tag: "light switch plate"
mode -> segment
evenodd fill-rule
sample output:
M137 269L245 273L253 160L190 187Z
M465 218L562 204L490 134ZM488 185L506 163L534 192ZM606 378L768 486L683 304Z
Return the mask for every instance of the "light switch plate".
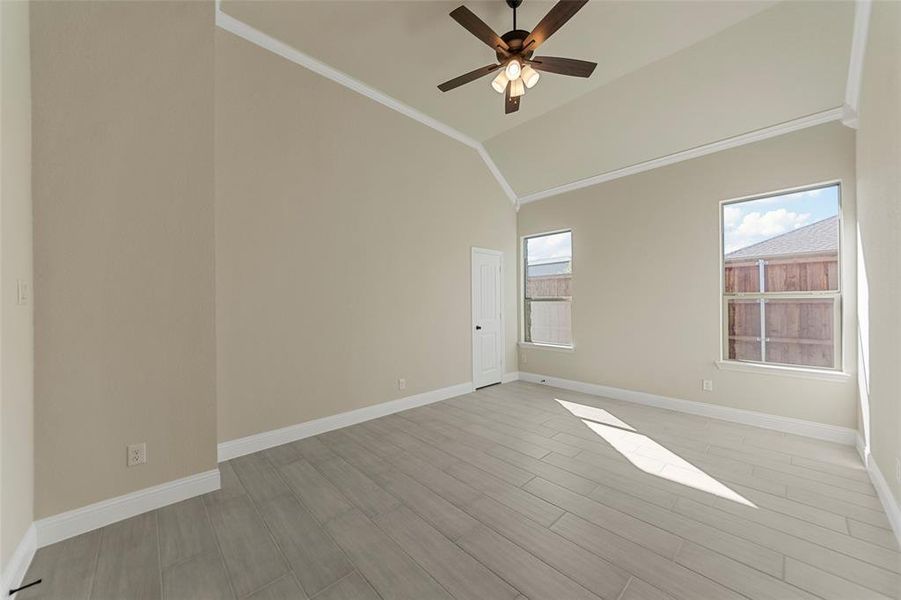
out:
M28 281L22 280L17 280L17 305L25 305L29 304L30 298L30 286Z

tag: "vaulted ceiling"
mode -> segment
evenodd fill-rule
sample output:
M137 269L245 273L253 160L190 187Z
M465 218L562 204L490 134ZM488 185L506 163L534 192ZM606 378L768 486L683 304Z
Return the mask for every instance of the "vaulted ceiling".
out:
M305 1L301 2L222 0L221 11L484 144L502 174L520 197L841 106L844 99L854 19L854 2L782 1L591 1L541 48L543 54L593 60L599 65L589 80L544 74L536 87L528 91L519 112L505 116L502 98L490 88L490 76L443 94L436 84L493 61L493 52L447 16L461 1ZM500 34L512 28L512 12L503 1L462 2ZM546 0L525 0L518 12L518 27L530 30L554 3Z

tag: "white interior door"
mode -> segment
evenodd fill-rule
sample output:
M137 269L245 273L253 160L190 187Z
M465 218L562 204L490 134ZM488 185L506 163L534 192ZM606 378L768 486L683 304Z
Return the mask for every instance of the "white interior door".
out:
M472 335L473 383L476 388L501 382L504 371L504 334L502 305L502 286L503 254L496 251L472 248Z

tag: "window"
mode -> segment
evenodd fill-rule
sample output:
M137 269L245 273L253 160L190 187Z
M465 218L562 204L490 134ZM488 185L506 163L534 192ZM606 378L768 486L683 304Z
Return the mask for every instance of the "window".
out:
M723 236L723 355L727 360L837 370L841 367L840 209L840 185L833 184L776 195L723 203L720 211Z
M571 230L525 237L523 246L524 266L524 301L523 305L524 327L523 340L528 343L572 347L571 312L572 249Z

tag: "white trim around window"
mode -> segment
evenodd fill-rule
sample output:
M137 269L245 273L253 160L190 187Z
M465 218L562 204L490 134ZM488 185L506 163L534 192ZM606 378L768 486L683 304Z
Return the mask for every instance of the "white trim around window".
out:
M575 337L571 321L570 328L571 343L567 345L563 344L539 343L526 341L526 323L525 312L527 277L527 262L526 241L529 239L564 233L570 233L571 255L572 253L572 244L573 228L558 229L521 235L519 241L519 280L518 293L519 323L518 346L522 348L538 348L556 351L569 352L573 351L575 346ZM574 257L570 255L570 265L573 270ZM569 302L570 309L572 309L572 297Z
M517 345L521 348L535 348L561 352L575 352L575 345L559 345L528 342L520 341Z
M714 362L718 369L726 371L785 376L806 379L839 382L845 382L851 380L852 374L842 371L813 368L796 367L774 364L769 364L731 360L718 360Z
M846 326L842 299L846 289L844 261L848 258L845 254L843 195L843 184L840 179L827 181L719 201L718 212L719 242L719 272L720 344L719 359L714 362L719 369L752 373L776 374L815 379L837 381L845 381L851 376L843 370ZM829 291L803 292L726 293L724 209L728 205L835 186L838 188L838 256L837 274L838 290ZM833 313L834 350L833 367L809 367L801 365L736 360L728 358L728 300L777 300L794 298L802 299L823 298L832 299L834 304ZM761 328L761 336L765 337L765 332Z

